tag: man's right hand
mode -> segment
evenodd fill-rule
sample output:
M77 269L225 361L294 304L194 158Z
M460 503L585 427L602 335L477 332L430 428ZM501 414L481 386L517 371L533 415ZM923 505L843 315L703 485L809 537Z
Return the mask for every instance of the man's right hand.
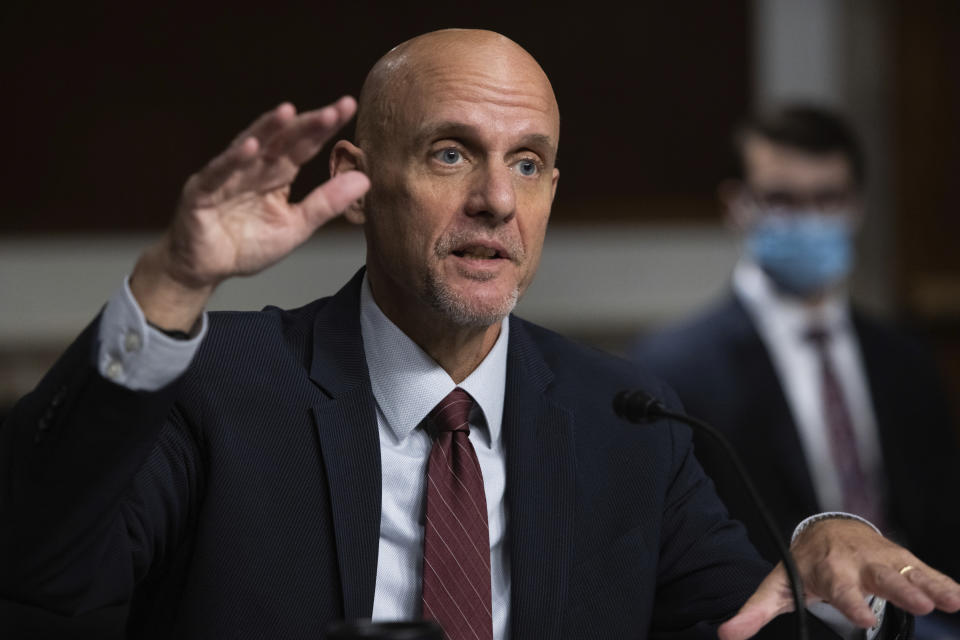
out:
M191 331L217 284L235 275L252 275L279 261L311 236L316 229L343 211L351 202L361 197L371 185L364 174L354 171L335 176L309 193L300 203L289 202L290 187L302 165L315 156L327 140L349 120L357 109L352 97L346 97L319 110L297 113L292 105L284 104L263 115L234 139L229 147L186 181L173 222L161 239L142 254L130 279L130 288L148 321L165 329Z

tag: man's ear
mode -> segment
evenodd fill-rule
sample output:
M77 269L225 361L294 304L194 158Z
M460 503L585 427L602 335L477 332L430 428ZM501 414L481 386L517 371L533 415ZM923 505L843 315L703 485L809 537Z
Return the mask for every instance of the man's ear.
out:
M331 177L350 171L357 171L366 172L366 161L364 151L347 140L339 140L334 146L331 151L329 163ZM344 212L344 217L353 224L362 225L365 221L364 196L350 204Z
M724 221L729 227L739 232L746 230L752 222L751 212L744 205L744 185L740 180L728 179L723 181L718 185L717 194L722 208Z

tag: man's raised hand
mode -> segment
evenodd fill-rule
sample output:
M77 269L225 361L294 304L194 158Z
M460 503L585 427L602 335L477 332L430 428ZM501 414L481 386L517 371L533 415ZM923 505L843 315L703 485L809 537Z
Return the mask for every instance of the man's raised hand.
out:
M315 156L330 137L346 123L356 111L356 101L347 96L321 109L297 114L293 106L286 103L264 114L234 139L229 147L186 181L173 222L159 242L142 253L130 281L131 289L148 320L161 327L188 331L198 318L215 286L230 276L254 274L282 259L311 235L314 230L343 211L353 201L361 197L369 187L369 180L356 170L337 175L294 204L288 200L291 186L301 166Z

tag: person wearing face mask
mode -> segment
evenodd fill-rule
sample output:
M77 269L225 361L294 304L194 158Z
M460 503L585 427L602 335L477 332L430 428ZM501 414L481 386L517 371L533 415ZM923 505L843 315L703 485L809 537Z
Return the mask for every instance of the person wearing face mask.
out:
M731 291L705 312L641 339L630 351L630 357L661 376L677 391L688 412L713 424L733 441L785 537L802 513L845 510L868 518L889 535L927 555L932 565L955 578L960 576L960 512L944 501L960 483L957 429L933 362L910 339L860 312L848 299L846 284L855 259L855 236L866 219L861 196L866 173L860 144L848 125L831 111L807 105L787 105L747 121L733 136L738 173L718 189L730 223L743 237L743 253L733 272ZM767 558L776 559L776 552L730 463L711 442L696 440L696 452L734 518L744 521L753 541ZM945 636L923 630L944 620L918 620L918 637L960 637L960 625L952 615L954 629Z

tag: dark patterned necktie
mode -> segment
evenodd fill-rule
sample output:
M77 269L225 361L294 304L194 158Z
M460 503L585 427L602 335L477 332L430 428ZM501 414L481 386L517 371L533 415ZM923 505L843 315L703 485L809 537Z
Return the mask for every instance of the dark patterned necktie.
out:
M491 585L489 538L485 495L481 470L473 447L469 439L469 414L474 402L466 391L456 387L430 414L429 427L434 440L428 462L422 593L423 617L439 622L449 640L492 640Z
M869 484L858 453L853 422L828 351L829 335L823 328L814 328L807 331L806 338L816 349L820 362L824 417L826 424L832 459L841 481L844 510L864 517L882 530L884 523L881 502L875 489Z

